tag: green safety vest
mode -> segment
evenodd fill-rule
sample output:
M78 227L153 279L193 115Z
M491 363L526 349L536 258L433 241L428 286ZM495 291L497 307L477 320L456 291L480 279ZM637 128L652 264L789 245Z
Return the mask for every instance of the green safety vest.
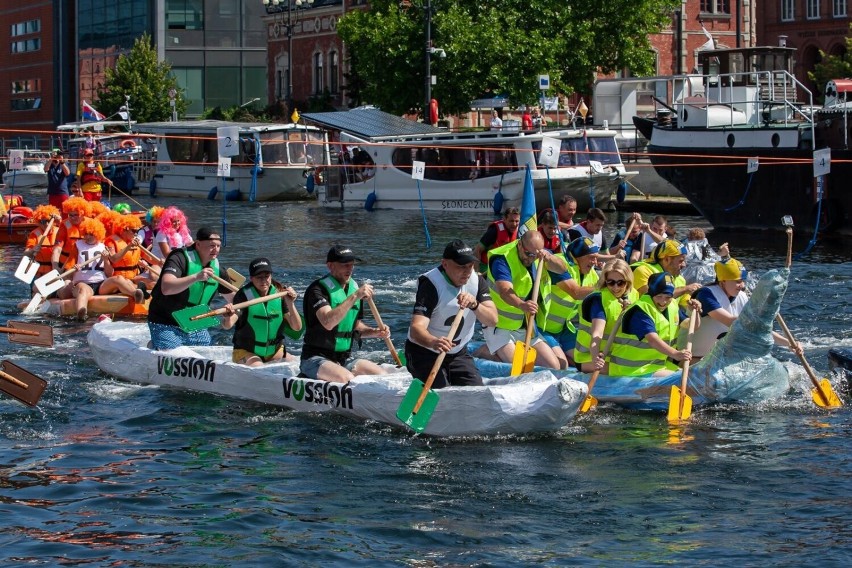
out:
M574 359L576 363L584 363L591 362L591 327L590 314L581 308L579 311ZM587 298L595 295L600 296L606 317L606 321L603 333L602 340L606 341L617 319L622 312L621 304L618 298L612 294L609 288L604 288L600 291L590 294ZM628 292L628 302L633 305L639 298L638 292L631 287ZM604 348L606 344L601 344L601 352Z
M201 282L197 281L191 284L188 289L189 294L186 306L208 305L219 287L219 283L212 279ZM201 264L200 258L196 251L188 249L183 249L186 258L188 263L187 272L187 276L199 273L206 267ZM219 267L218 260L213 258L208 266L213 269L215 275L219 277Z
M352 332L354 328L361 305L361 301L357 300L337 326L332 330L335 335L335 343L333 348L335 352L346 352L350 351L352 343ZM327 275L318 282L328 292L330 305L333 310L338 306L348 297L352 295L357 291L358 287L357 283L352 279L350 279L345 290L340 286L339 282L330 275Z
M497 328L512 331L520 329L524 324L526 314L520 309L510 305L504 301L496 290L495 281L490 268L490 259L495 256L501 256L505 258L511 271L513 289L520 298L525 299L530 295L534 282L529 269L522 264L517 251L518 241L514 241L488 251L489 265L487 276L492 298L496 306L498 314ZM546 269L544 267L539 290L540 297L546 297L550 292L550 279Z
M612 350L609 369L609 374L615 376L638 376L650 374L662 369L677 370L677 366L667 360L665 356L654 348L645 340L640 341L636 336L624 333L622 324L616 334ZM628 310L641 310L653 319L656 332L663 341L671 345L676 340L679 321L679 313L677 303L673 301L669 303L665 313L660 312L649 295L645 294L632 306Z
M536 314L536 322L541 329L550 334L559 334L565 329L575 332L576 330L572 321L575 320L582 300L575 300L571 295L556 284L550 286L549 294L543 297L544 310ZM571 276L582 287L593 286L598 282L599 276L593 268L585 276L580 273L579 265L567 261L563 253L559 253L556 256L566 261L568 266L568 271Z
M251 305L246 308L248 328L243 334L235 333L234 340L235 347L248 350L261 357L269 357L275 353L280 342L280 332L284 319L283 303L280 297L267 302ZM260 297L259 291L252 285L248 285L243 289L248 301Z

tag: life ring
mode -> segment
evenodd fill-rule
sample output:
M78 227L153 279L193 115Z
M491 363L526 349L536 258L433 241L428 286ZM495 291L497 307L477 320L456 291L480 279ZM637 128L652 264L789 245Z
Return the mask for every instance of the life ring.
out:
M129 139L126 139L121 142L120 147L126 149L135 148L136 144L133 140Z

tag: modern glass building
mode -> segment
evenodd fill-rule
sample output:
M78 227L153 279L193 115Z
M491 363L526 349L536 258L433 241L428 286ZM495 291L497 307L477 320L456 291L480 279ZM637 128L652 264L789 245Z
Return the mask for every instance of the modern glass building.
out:
M256 98L260 104L267 105L266 72L266 27L261 20L264 10L261 2L234 0L77 0L77 57L79 100L95 101L98 87L103 84L105 68L114 67L117 56L131 49L135 39L144 33L151 35L160 58L169 62L189 102L187 114L191 117L200 115L205 108L237 106Z

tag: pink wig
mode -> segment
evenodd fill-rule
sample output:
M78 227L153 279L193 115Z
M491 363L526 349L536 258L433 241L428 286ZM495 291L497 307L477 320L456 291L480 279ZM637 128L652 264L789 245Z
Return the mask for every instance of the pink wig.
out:
M180 243L176 240L175 235L179 233L185 244L192 242L192 238L189 232L185 215L181 210L173 206L169 206L161 213L158 231L163 232L166 236L171 247L174 248L180 246ZM180 228L176 230L172 224L172 220L176 218L181 221Z

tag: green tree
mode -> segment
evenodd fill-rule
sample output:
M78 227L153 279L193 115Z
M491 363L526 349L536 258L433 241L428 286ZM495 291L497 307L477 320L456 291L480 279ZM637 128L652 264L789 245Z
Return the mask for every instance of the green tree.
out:
M537 78L539 74L550 74L552 94L567 94L584 89L593 82L595 72L609 73L626 67L636 74L652 74L654 60L648 36L670 24L674 9L682 4L679 0L609 0L602 2L583 0L433 0L432 45L446 51L446 58L432 57L432 74L438 78L431 91L445 113L468 111L470 101L489 93L509 95L514 105L534 103L540 95ZM357 97L351 104L371 103L395 114L422 109L425 97L425 1L373 0L369 11L351 11L338 23L338 32L351 53L352 75L359 80Z
M98 91L98 110L107 115L111 115L119 111L122 105L126 104L125 96L129 95L131 118L139 122L145 122L169 120L172 114L168 93L171 88L177 90L176 107L178 116L184 116L188 104L167 62L158 60L157 51L152 47L150 35L145 34L135 40L133 46L128 54L118 56L115 69L107 68L105 72L105 83Z
M850 34L845 37L845 53L838 55L827 55L820 49L821 62L816 64L813 71L808 71L808 77L816 86L820 94L820 100L824 95L824 90L828 81L835 79L848 77L852 76L852 24L850 24Z

